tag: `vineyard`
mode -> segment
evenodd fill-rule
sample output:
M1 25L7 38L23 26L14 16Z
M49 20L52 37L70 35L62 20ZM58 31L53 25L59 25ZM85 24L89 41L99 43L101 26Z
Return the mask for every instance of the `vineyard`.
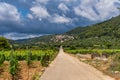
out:
M20 79L25 80L32 80L40 76L39 73L41 72L42 74L42 71L43 67L47 67L51 61L55 58L57 52L54 50L19 50L13 51L15 50L11 50L7 51L0 51L0 80L6 80L4 79L12 80L16 80Z
M95 53L100 54L104 54L105 53L109 55L115 54L116 53L120 53L120 49L80 49L74 50L66 49L65 51L69 53L75 54L79 54L77 53L82 54L89 54L87 53L91 54Z

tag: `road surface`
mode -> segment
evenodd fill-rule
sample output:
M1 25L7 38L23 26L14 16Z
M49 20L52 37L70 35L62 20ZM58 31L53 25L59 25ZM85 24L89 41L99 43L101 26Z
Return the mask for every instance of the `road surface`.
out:
M101 72L89 65L79 61L79 60L67 54L65 54L62 48L63 47L61 47L58 55L55 59L45 71L41 77L40 80L114 80L114 79L106 75L105 75Z

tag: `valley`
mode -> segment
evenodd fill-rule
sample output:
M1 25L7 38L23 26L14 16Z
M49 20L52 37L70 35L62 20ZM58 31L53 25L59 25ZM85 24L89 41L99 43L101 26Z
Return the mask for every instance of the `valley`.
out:
M119 76L113 76L120 73L120 21L120 16L116 16L118 17L114 17L107 21L84 27L79 27L72 30L64 33L62 34L54 34L38 37L28 39L18 40L13 40L7 39L3 37L0 37L0 79L2 80L7 79L12 80L16 80L20 79L25 80L31 80L38 79L41 77L42 80L63 80L69 79L73 80L73 78L76 80L82 79L83 80L88 80L89 77L93 80L114 80L113 77L117 80L119 80L120 78ZM103 57L107 57L105 58L106 62L102 61L101 63L101 59L103 59ZM70 56L68 56L72 54L73 56L77 56L78 59L74 59L76 58ZM104 70L100 70L104 67L99 66L102 65L107 69ZM86 59L86 55L87 56L90 55L90 59ZM111 77L106 76L101 73L103 72ZM62 48L59 49L60 46L63 46L64 50L64 52ZM109 74L109 72L112 72L112 74ZM45 77L48 76L49 79ZM48 74L52 73L49 76ZM21 74L26 74L26 77L25 75ZM93 67L89 66L92 65ZM75 66L70 66L73 65ZM21 72L23 71L24 73ZM94 71L96 72L91 72ZM34 74L29 74L32 73Z

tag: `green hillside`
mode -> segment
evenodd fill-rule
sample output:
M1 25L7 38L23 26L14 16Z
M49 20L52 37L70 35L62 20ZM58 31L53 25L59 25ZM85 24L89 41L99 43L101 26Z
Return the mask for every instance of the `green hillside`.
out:
M26 49L26 47L28 47L32 49L48 49L55 48L60 46L60 44L56 43L55 43L53 39L54 39L55 35L47 35L39 37L38 37L27 39L20 40L12 41L11 39L10 43L13 44L15 49Z
M107 21L100 23L90 26L84 27L79 27L68 32L66 33L68 34L72 34L76 35L80 38L85 38L94 37L109 36L119 38L120 36L120 16L113 18Z
M116 16L118 17L115 17L107 21L93 25L85 27L79 27L68 32L66 32L67 35L71 35L74 36L75 39L71 41L67 42L64 42L64 45L67 46L71 46L71 45L76 47L87 48L120 48L120 16Z

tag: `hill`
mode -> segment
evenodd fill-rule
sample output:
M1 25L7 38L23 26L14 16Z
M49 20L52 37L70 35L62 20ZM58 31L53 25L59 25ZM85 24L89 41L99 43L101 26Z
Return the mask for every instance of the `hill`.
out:
M30 47L28 48L41 49L45 49L57 47L58 47L58 49L62 42L64 42L69 41L74 39L74 37L72 36L67 35L63 34L65 35L61 34L57 35L53 34L55 35L48 35L34 38L20 40L12 41L14 40L9 40L10 43L14 45L14 48L21 49L25 49L27 45L28 46Z
M107 21L102 22L97 24L85 27L79 27L68 32L66 32L66 34L71 35L71 34L79 36L80 38L83 37L83 38L96 37L107 36L118 37L116 38L120 37L120 16L116 16L118 17L115 17Z
M118 17L115 17L107 21L102 22L94 25L83 27L79 27L70 31L65 33L66 35L70 35L74 36L75 39L73 40L68 42L64 42L64 45L68 46L72 45L76 47L91 48L119 48L120 46L119 41L120 43L120 16L116 16Z

